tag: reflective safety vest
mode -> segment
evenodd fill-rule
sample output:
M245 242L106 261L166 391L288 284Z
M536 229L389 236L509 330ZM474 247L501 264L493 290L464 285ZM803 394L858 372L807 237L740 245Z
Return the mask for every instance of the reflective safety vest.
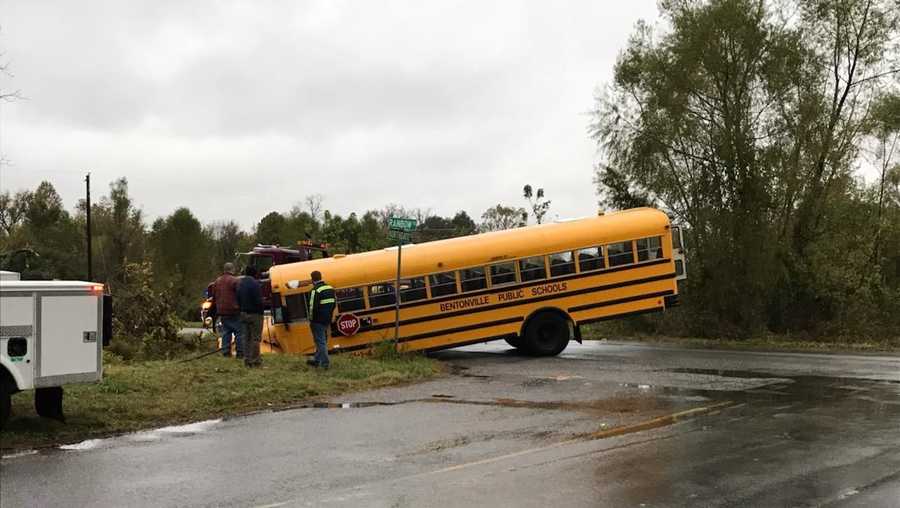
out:
M334 289L323 282L318 282L309 293L309 317L310 321L323 324L329 324L331 323L336 301Z

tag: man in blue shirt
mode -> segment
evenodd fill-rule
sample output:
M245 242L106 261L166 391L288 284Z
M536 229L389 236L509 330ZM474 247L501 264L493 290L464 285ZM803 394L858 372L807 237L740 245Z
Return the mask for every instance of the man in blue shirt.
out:
M237 300L240 311L240 319L242 327L241 337L244 343L244 362L247 367L257 367L261 366L260 351L260 344L263 325L263 303L260 284L256 278L257 274L256 268L252 265L246 267L237 287Z

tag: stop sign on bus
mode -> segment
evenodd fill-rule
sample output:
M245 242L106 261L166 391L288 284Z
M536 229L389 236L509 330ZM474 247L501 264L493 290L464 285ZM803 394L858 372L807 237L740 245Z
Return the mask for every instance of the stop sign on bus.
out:
M349 313L346 313L339 316L336 322L337 328L340 333L346 336L350 336L355 334L359 331L361 324L359 318L353 314Z

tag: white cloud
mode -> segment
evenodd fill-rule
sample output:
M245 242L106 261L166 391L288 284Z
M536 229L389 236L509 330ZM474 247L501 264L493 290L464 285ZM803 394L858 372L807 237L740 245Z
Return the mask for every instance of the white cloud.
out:
M586 132L594 87L610 79L615 58L639 17L655 18L655 2L648 0L638 3L570 2L560 9L544 2L371 2L325 1L298 3L146 2L47 3L27 2L5 5L0 43L15 71L15 79L0 81L0 88L20 88L29 100L1 105L0 130L3 154L14 162L0 171L0 188L16 190L50 179L70 205L82 194L82 171L92 169L97 195L116 177L128 176L134 197L152 218L186 204L204 221L233 218L248 228L270 210L285 210L308 193L323 193L328 207L343 215L395 202L448 214L463 208L475 217L497 201L522 206L521 187L526 183L545 187L553 202L551 217L594 214L596 203L590 176L595 147Z

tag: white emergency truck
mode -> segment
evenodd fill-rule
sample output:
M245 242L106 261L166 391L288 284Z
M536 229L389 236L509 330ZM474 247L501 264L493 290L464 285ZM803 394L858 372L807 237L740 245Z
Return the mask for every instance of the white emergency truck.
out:
M35 409L40 416L62 420L62 384L96 382L102 378L102 348L108 342L111 331L111 300L105 295L103 284L78 281L23 281L8 272L0 274L0 428L5 424L10 415L11 395L22 390L35 389Z

